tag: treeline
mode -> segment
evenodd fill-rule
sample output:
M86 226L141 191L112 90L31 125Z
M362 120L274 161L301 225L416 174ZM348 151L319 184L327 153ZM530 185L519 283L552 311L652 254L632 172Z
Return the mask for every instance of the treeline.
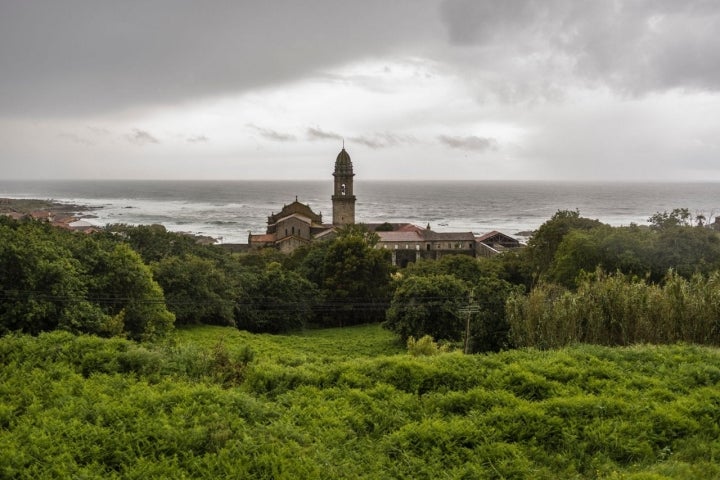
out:
M175 317L166 307L162 289L154 279L151 269L130 246L109 236L97 235L77 235L37 221L16 221L0 216L0 333L19 331L33 334L58 329L79 333L83 332L106 336L124 334L133 339L141 340L161 337L172 328Z
M358 228L350 227L340 232L335 240L313 244L289 257L271 249L247 254L231 254L215 246L200 245L192 237L167 231L163 226L109 225L102 234L82 235L30 220L17 221L0 216L0 333L15 331L35 334L56 329L107 336L123 335L136 340L160 338L175 325L200 323L233 326L254 332L278 333L310 326L340 326L382 321L391 293L391 265L385 252L372 248L373 238Z
M165 227L114 225L95 235L79 235L37 222L0 219L0 332L20 331L34 334L56 329L107 336L123 335L136 340L160 338L175 325L202 323L235 327L252 332L280 333L310 327L339 327L380 321L403 341L428 335L442 344L451 343L467 352L493 351L520 346L550 347L578 341L612 345L642 342L664 343L679 341L718 344L717 272L720 268L720 238L716 232L691 223L686 208L652 215L649 226L611 227L572 211L559 211L536 231L525 249L489 258L448 256L436 261L420 261L403 269L392 267L387 250L376 248L377 236L358 226L344 227L333 240L312 243L287 255L271 249L234 255L217 246L200 245L191 237L166 231Z

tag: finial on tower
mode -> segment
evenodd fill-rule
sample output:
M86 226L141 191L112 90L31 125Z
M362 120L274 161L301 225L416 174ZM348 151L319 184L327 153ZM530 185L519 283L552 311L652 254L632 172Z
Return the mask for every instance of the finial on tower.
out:
M344 136L342 139L342 148L344 151Z

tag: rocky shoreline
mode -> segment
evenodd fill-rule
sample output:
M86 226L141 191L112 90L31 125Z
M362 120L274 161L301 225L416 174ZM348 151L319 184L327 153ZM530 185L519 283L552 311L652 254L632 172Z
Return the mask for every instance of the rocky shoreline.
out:
M99 218L90 212L103 208L76 204L59 202L54 200L26 199L0 198L0 216L9 216L16 219L27 218L27 217L48 222L55 226L90 233L104 228L81 220ZM213 237L186 232L175 232L194 238L198 243L210 245L217 243L217 239Z
M39 212L47 212L52 214L57 217L74 217L78 219L91 218L97 218L88 212L102 207L92 207L85 205L80 205L60 202L53 200L0 198L0 214L16 214L29 215Z

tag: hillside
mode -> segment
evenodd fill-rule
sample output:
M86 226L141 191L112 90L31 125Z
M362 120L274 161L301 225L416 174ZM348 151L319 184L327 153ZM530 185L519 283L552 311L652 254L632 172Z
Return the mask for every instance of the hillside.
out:
M720 450L720 351L712 348L682 346L616 348L577 346L554 351L519 350L487 355L442 354L430 357L410 357L377 325L279 336L254 335L222 327L197 327L180 330L165 344L150 345L56 332L33 337L17 335L0 338L0 478L415 478L645 478L720 478L717 460Z

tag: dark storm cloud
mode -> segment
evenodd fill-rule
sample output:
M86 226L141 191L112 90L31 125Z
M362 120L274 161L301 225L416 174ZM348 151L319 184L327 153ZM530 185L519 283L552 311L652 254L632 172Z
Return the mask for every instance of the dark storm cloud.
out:
M268 128L261 127L251 124L246 125L252 129L259 133L265 139L277 142L293 142L298 139L292 134L279 132L275 130Z
M125 135L125 139L129 142L135 145L141 146L153 144L159 144L160 142L157 138L150 133L144 130L134 128L131 133Z
M436 0L363 1L325 0L254 2L219 0L199 2L193 0L115 1L67 0L61 1L23 0L1 2L0 7L0 99L0 114L45 115L66 116L130 108L147 104L165 104L192 98L211 96L294 80L366 55L392 53L400 44L410 44L416 38L418 25L426 25L436 17Z
M460 47L475 48L480 59L487 60L490 68L497 64L492 59L514 57L517 63L535 63L546 76L553 76L553 65L564 62L581 81L593 86L607 85L623 92L637 94L649 91L681 88L720 91L720 34L720 4L712 0L676 1L637 1L629 0L605 1L549 0L540 2L532 0L479 1L475 0L446 0L440 10L451 43Z
M436 138L443 144L452 148L465 150L482 152L490 150L496 150L498 147L498 142L492 138L473 136L453 136L441 135Z

